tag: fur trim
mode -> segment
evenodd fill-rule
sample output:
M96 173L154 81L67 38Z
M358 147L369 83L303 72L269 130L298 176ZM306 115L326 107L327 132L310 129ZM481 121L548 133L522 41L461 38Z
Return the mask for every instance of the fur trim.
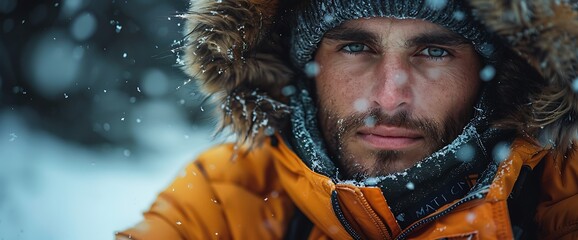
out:
M471 0L470 3L473 7L478 18L493 32L505 39L510 48L536 69L548 83L540 92L531 96L533 118L529 119L528 124L542 129L539 134L543 143L555 147L562 152L566 152L576 137L578 126L578 98L573 86L578 79L578 20L578 12L572 7L568 1L550 0L537 1L511 0L507 1L499 0Z
M190 11L183 16L187 21L187 43L184 50L185 54L185 63L184 70L191 76L200 82L204 93L214 97L221 109L217 109L221 122L219 130L229 127L242 143L260 142L271 130L283 126L283 116L289 113L288 107L282 102L281 88L288 83L292 76L290 69L278 57L281 51L280 45L275 43L279 37L270 32L276 12L277 1L269 0L200 0L191 2Z

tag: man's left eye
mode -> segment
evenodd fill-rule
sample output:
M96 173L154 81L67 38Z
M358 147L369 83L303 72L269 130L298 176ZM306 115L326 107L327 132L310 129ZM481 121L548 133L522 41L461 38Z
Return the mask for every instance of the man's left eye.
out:
M433 47L429 47L424 49L419 53L430 57L435 57L437 58L446 56L449 54L448 51L445 50L441 48Z

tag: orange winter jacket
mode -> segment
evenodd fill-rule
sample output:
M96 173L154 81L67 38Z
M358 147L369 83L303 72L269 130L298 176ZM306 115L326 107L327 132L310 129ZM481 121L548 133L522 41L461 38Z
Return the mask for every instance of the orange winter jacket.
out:
M446 205L404 229L400 228L379 188L354 186L346 183L338 183L325 176L313 172L283 142L268 141L261 147L232 160L234 145L221 145L207 151L187 167L166 190L161 193L148 211L144 215L144 220L134 227L117 234L117 239L282 239L287 234L289 223L297 207L314 224L313 228L309 234L310 239L514 239L514 233L511 226L507 201L524 165L534 169L541 161L540 196L535 218L540 239L578 239L578 159L565 159L554 156L528 139L520 138L514 141L509 158L499 164L491 181L464 197Z

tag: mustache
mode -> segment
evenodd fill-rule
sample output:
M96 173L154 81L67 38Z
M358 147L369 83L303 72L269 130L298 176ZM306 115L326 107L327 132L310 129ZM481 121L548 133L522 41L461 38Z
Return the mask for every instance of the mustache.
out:
M378 108L374 108L364 112L351 115L339 120L338 125L338 136L343 136L344 133L353 132L357 129L363 127L371 127L379 125L384 125L418 130L423 134L425 138L438 138L441 136L450 135L442 130L446 128L441 127L440 124L432 120L413 117L406 111L402 111L392 115L387 114L383 112Z

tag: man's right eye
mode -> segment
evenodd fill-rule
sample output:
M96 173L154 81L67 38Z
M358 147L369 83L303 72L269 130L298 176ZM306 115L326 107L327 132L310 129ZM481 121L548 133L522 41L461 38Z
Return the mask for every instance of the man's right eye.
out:
M359 43L352 43L348 44L343 47L342 46L342 50L348 53L358 53L366 51L370 50L369 49L365 44Z

